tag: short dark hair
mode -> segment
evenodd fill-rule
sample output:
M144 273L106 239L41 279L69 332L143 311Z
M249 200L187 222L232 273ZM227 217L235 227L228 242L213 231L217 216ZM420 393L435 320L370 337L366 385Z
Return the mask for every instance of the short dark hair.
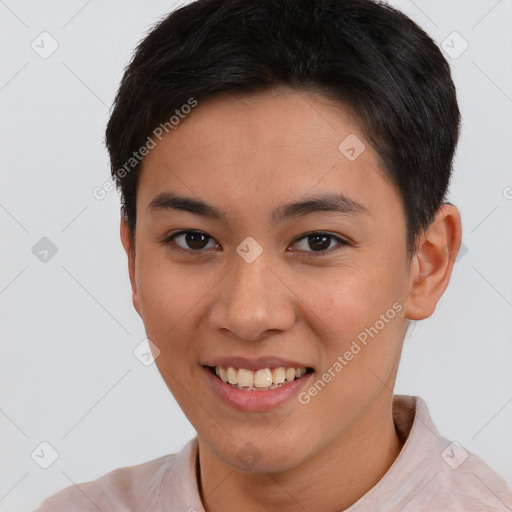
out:
M406 15L384 3L371 0L197 0L174 11L156 24L138 46L121 82L106 131L106 144L110 155L112 176L121 192L122 211L127 220L131 235L135 234L137 185L142 159L136 150L148 143L157 126L171 129L170 117L186 105L225 93L257 93L282 86L319 93L348 107L355 113L365 136L380 156L385 174L400 192L406 217L408 251L413 254L417 236L428 227L446 197L452 169L452 162L459 134L460 115L449 65L434 41Z

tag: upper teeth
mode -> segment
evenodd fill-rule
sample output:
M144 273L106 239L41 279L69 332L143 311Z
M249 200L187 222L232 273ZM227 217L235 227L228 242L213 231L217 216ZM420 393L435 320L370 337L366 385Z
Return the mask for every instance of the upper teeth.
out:
M242 368L215 366L216 375L220 377L222 381L241 388L274 388L286 381L292 381L296 378L300 377L306 373L306 368L290 368L278 367L273 369L265 368L254 371Z

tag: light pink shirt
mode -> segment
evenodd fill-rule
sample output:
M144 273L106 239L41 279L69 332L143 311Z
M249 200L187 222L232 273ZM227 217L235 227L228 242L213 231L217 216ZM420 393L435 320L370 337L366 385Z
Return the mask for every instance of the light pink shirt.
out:
M406 441L397 459L381 480L346 511L351 512L375 511L386 512L394 511L407 512L452 512L512 511L512 490L505 481L478 457L440 436L432 423L426 404L418 397L395 395L393 410L396 430ZM36 512L204 512L199 492L196 474L198 446L196 437L187 443L179 453L168 455L143 464L117 469L92 482L70 487L46 500Z

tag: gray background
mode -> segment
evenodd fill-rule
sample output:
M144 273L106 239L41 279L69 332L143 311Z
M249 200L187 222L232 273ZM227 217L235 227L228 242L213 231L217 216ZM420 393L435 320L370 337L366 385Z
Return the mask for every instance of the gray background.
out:
M99 201L91 192L107 180L109 165L102 138L111 103L132 50L152 24L176 5L173 1L32 1L0 0L0 139L1 149L0 228L2 247L0 254L0 511L11 512L34 509L44 497L72 483L94 479L112 469L141 462L178 450L195 434L153 366L144 366L132 353L144 338L143 326L132 306L125 259L118 237L118 198L115 190ZM512 0L441 1L405 0L392 2L418 22L449 53L464 120L462 137L457 155L451 198L462 210L465 253L458 259L450 286L433 317L412 327L406 340L396 392L423 396L441 433L484 458L497 471L512 483L512 341L512 175L511 171L512 51ZM52 461L52 449L40 442L47 441L59 455L47 470L40 467ZM42 237L47 237L58 250L55 255Z

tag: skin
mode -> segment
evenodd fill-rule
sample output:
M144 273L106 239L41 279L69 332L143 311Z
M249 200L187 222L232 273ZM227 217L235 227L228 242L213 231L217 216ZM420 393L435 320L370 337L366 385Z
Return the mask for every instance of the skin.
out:
M125 221L121 220L121 237L128 259L134 306L144 322L147 334L160 351L155 363L168 387L199 435L200 493L206 511L262 510L298 511L309 510L338 511L352 505L381 479L398 455L403 443L395 431L392 414L392 392L408 321L430 317L448 283L461 239L460 213L454 205L442 205L430 227L419 236L416 254L410 259L406 250L406 220L398 190L385 176L379 158L348 110L316 94L282 88L256 95L224 95L202 102L146 156L138 186L135 244ZM364 328L371 326L397 301L403 308L307 405L293 399L268 412L238 412L220 401L203 374L201 362L217 356L246 356L273 355L298 361L315 369L317 378L349 349L351 343ZM347 214L325 211L272 222L271 213L277 207L316 195L340 192L365 206L367 213ZM226 219L218 220L179 210L147 208L156 196L166 191L204 201L225 213ZM357 159L351 162L337 147L349 134L355 134L367 147ZM169 234L192 229L207 233L206 248L193 251L184 236L163 242ZM254 238L264 250L254 262L246 263L235 250L248 235ZM333 237L325 251L314 251L305 233L325 231L348 242L342 245ZM257 456L249 464L237 455L250 440Z

